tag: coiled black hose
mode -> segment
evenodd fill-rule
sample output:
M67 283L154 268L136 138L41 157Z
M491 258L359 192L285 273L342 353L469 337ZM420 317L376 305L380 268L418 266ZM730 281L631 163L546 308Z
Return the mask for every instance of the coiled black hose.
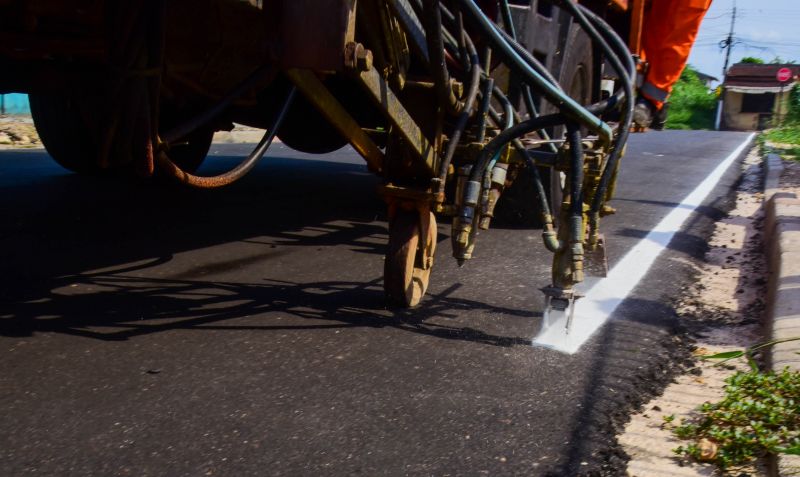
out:
M483 13L473 0L459 0L465 12L469 14L469 19L484 33L489 44L506 59L510 68L542 92L545 97L568 116L586 126L597 133L606 140L610 140L613 134L609 126L567 95L554 84L533 69L506 39L503 32L499 31L496 27Z
M610 41L619 56L626 59L628 76L620 72L620 76L623 77L623 83L626 99L626 107L620 133L614 150L610 156L604 169L596 192L590 207L590 216L594 223L597 219L597 215L604 202L607 191L622 153L622 149L627 141L631 125L634 105L632 78L636 73L635 64L625 44L607 23L603 19L581 5L577 12L588 17L597 28L606 40Z
M555 126L564 123L566 119L563 115L559 113L552 114L529 119L502 131L499 135L494 138L482 149L473 166L470 176L470 181L480 181L485 171L493 157L504 147L514 140L526 134L536 130Z

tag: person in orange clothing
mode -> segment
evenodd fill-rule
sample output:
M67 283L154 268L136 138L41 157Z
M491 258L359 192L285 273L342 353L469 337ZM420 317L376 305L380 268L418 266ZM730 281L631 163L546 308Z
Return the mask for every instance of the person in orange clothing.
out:
M711 0L651 0L649 9L646 13L642 31L642 56L649 64L644 81L639 91L640 95L635 106L633 120L637 126L663 130L667 109L667 99L685 66L703 18L711 4Z

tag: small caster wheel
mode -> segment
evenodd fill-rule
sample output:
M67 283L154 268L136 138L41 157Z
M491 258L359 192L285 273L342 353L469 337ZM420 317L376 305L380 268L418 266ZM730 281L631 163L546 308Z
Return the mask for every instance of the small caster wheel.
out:
M389 241L384 263L384 288L389 303L403 307L414 307L420 302L428 287L437 239L437 226L434 214L428 211L423 212L402 210L398 208L389 222ZM424 234L424 240L420 239Z

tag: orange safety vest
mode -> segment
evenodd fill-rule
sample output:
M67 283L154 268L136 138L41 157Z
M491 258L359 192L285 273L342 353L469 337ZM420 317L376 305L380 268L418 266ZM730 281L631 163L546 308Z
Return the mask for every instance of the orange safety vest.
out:
M652 0L650 7L645 16L642 34L642 57L650 64L640 91L647 98L659 109L663 106L685 66L703 18L711 4L711 0Z

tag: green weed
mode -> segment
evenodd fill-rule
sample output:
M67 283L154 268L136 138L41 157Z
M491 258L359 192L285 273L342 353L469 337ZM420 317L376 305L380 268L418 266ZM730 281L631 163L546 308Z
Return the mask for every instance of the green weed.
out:
M687 65L674 87L669 100L669 111L666 125L667 129L713 129L714 125L717 98L715 93L709 90L703 82L698 78L696 70L692 66Z
M712 462L724 469L749 463L768 454L800 454L800 372L784 369L781 373L752 371L737 373L727 379L724 399L717 403L706 403L701 406L698 417L682 423L672 431L680 438L695 442L673 449L676 454L688 456L695 459Z

